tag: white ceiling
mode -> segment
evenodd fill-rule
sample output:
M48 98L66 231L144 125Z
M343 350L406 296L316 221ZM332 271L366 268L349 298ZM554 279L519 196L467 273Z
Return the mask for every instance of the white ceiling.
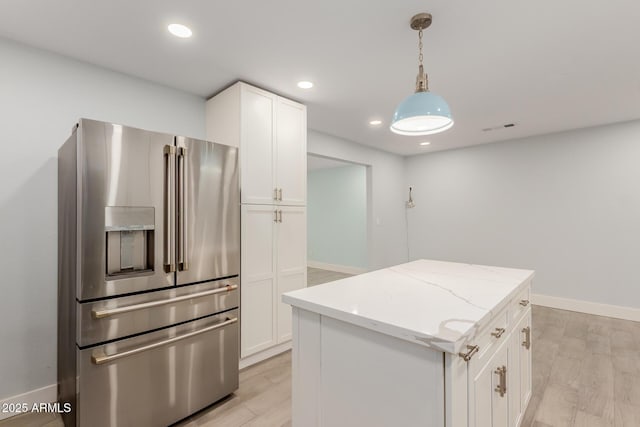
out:
M399 154L413 154L640 118L640 2L632 0L544 0L527 2L508 0L465 1L299 0L242 0L230 1L120 0L98 1L76 0L3 0L0 9L0 35L5 37L207 97L239 78L308 104L308 127ZM413 90L417 64L417 34L407 26L411 15L425 11L432 12L435 21L425 33L425 63L431 90L449 101L456 123L451 131L425 138L396 136L387 129L395 106ZM173 21L191 26L195 36L190 39L176 39L165 30ZM297 80L314 80L316 87L306 92L296 87ZM485 132L481 130L507 123L517 123L513 128ZM367 123L372 118L382 118L384 124L373 130ZM417 144L426 139L432 142L427 148Z

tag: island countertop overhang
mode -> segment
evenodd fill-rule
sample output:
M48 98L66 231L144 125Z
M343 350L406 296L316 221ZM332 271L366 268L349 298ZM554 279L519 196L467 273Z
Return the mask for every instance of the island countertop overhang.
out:
M392 336L440 351L456 354L514 298L533 279L534 271L528 270L430 260L418 260L317 286L286 293L282 297L283 302L302 309Z

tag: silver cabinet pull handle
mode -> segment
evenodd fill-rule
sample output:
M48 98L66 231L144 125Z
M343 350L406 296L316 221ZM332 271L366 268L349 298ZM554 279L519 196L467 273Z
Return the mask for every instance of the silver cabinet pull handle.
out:
M496 338L499 338L504 334L505 330L505 328L495 328L495 331L490 334Z
M178 217L179 228L178 232L179 236L178 253L178 269L184 271L189 269L188 255L187 226L186 172L186 159L187 149L183 147L177 148L178 160L178 178L179 182L178 189L179 193L178 202Z
M277 211L279 212L279 217L278 222L281 223L282 223L282 210Z
M506 393L507 389L506 382L506 374L507 370L506 366L503 365L502 367L498 367L495 372L495 373L499 375L499 385L496 386L495 391L499 393L502 398Z
M223 327L237 322L238 318L227 318L227 320L215 325L188 333L155 343L139 347L134 349L111 355L106 355L103 349L93 352L91 359L94 364L99 365L130 356L166 345Z
M277 223L278 221L278 210L274 210L274 222Z
M273 200L277 201L278 199L278 189L276 188L274 188L274 191Z
M463 358L464 361L467 362L471 359L473 355L479 351L479 346L477 345L467 345L467 353L460 352L458 355Z
M238 288L238 284L233 284L210 290L193 294L189 294L178 297L144 303L108 309L96 309L92 310L92 315L94 319L99 319L111 316L154 307L175 303L187 300L216 294L225 292L229 292Z
M166 273L175 272L175 247L174 243L175 235L175 199L174 195L175 187L175 162L176 146L165 145L164 149L165 161L165 192L164 215L164 269Z
M278 191L278 200L281 201L282 201L282 195L283 191L281 187Z
M524 307L527 307L525 306L529 305L530 301L525 299L524 299L522 300L521 300L519 304Z
M522 343L522 347L523 346L528 350L529 350L531 345L530 334L530 327L528 326L522 329L522 333L526 334L525 335L525 339Z

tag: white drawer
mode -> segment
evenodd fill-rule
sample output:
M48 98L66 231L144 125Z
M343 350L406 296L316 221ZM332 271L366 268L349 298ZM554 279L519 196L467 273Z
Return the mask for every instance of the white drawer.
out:
M473 373L477 372L492 356L502 342L506 340L509 334L508 325L508 310L503 310L500 314L493 319L490 323L477 334L475 339L468 344L479 346L478 352L471 358L469 367Z
M528 286L520 292L513 299L509 305L509 313L510 325L515 325L524 314L530 306L530 285L526 285Z

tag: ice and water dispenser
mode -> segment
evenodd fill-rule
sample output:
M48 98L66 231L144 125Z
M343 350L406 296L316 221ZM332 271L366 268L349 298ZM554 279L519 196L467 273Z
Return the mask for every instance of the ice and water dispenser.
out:
M106 276L112 279L123 278L127 275L152 272L154 268L154 239L155 219L153 207L105 207L106 256Z

